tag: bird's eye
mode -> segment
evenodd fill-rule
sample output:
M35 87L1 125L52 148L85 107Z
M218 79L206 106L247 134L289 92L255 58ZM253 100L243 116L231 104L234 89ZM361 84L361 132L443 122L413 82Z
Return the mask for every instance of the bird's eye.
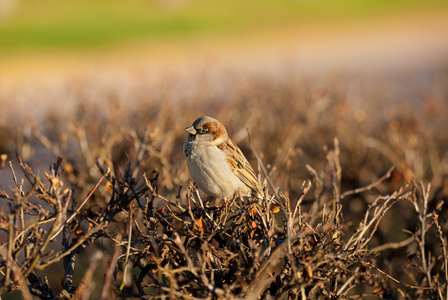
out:
M204 134L208 132L208 131L209 130L202 128L198 130L199 135L200 134Z

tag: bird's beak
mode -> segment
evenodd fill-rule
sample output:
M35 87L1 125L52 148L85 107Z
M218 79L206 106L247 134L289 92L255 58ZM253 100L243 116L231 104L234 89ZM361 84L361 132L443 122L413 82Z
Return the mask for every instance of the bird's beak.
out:
M196 135L197 133L197 132L193 126L188 126L190 127L185 128L185 131L189 133L189 134Z

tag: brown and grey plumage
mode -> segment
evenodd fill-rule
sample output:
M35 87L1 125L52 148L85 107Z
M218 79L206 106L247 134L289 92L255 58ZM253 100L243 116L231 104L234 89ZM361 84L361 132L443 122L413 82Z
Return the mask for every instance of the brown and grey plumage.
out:
M263 191L258 183L254 171L244 155L235 143L230 139L224 126L218 121L212 117L204 116L199 118L190 126L185 129L189 134L184 145L184 153L191 176L201 190L210 196L222 199L229 199L237 195L246 196L253 196L259 198L263 198Z

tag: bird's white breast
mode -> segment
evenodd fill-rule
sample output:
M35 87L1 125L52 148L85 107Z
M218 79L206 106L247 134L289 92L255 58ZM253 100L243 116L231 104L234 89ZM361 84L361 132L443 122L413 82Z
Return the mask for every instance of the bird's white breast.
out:
M240 193L244 196L250 195L250 188L245 185L235 174L228 164L226 153L215 146L200 146L192 144L187 145L188 139L185 146L188 148L187 163L191 177L196 183L198 187L210 196L222 199L231 199L235 194Z

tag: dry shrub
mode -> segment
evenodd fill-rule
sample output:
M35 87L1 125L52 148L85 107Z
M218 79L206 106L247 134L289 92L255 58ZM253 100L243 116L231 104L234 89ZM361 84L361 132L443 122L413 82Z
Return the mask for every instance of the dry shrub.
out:
M402 100L391 103L366 89L355 91L342 80L330 79L318 86L309 80L293 76L285 80L230 74L218 86L192 78L181 86L173 87L176 77L152 87L142 81L129 87L126 95L118 88L97 89L86 83L69 84L60 97L69 96L79 104L66 114L48 110L42 120L25 121L16 141L17 155L3 156L2 180L13 186L10 192L2 183L0 271L2 294L19 289L24 299L31 299L32 294L44 299L131 298L295 298L354 298L372 296L383 298L446 299L448 295L446 221L448 142L442 128L446 128L445 76L435 80L431 89L433 93L406 100L418 107L423 100L423 109L402 108ZM214 116L226 125L232 139L241 146L258 173L268 195L262 202L238 198L228 202L204 201L203 196L191 183L181 151L186 135L182 129L203 113ZM45 172L43 165L51 160L51 168ZM248 141L246 128L250 129L253 141Z

